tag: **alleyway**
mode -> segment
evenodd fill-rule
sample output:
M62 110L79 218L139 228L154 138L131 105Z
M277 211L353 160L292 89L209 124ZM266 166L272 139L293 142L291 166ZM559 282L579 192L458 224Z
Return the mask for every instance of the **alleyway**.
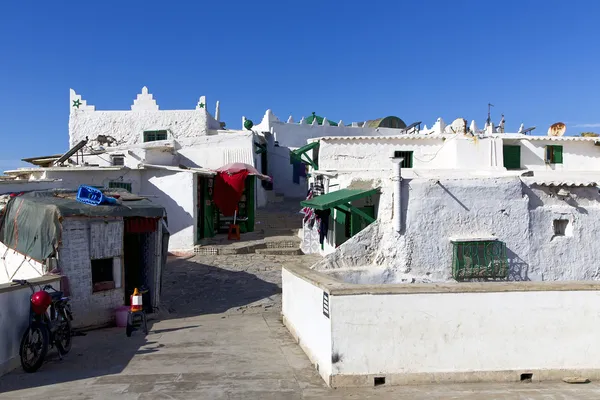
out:
M189 260L177 260L169 264L163 287L163 301L165 310L158 321L153 321L148 337L136 332L132 338L127 338L122 329L112 328L88 332L86 337L75 337L72 352L61 362L55 356L35 374L24 374L20 369L0 378L0 399L36 399L50 397L65 399L283 399L502 399L600 399L600 384L570 385L563 383L473 385L438 385L415 387L382 387L371 389L354 389L332 390L326 387L300 348L292 339L280 322L280 268L283 263L313 263L308 256L266 256L250 254L233 256L199 256Z

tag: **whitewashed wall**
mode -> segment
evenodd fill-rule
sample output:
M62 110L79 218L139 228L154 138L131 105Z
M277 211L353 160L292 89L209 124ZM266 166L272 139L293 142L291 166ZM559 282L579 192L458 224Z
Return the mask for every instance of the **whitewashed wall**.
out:
M282 268L282 313L284 317L284 322L317 369L320 375L327 381L332 372L332 353L331 320L323 315L323 290Z
M473 146L472 142L462 139L455 139L452 135L448 140L441 136L421 136L403 135L396 138L376 138L346 139L342 140L338 139L331 140L323 139L320 143L318 161L320 170L382 170L391 170L391 163L390 158L394 151L413 151L413 168L435 169L440 168L453 168L455 149L452 142L460 141L466 143L466 146Z
M379 181L371 176L373 186L381 186L377 230L351 239L322 261L316 268L362 267L372 263L418 277L444 281L451 279L452 251L451 237L485 237L494 236L506 244L510 280L600 280L600 252L595 239L600 233L600 195L595 188L568 188L572 197L562 200L556 194L559 189L525 185L518 177L457 179L405 179L402 188L402 234L394 233L391 222L393 198L391 182L383 178ZM553 224L555 219L568 219L572 227L568 236L554 236ZM337 177L341 188L352 185L352 174ZM357 257L357 249L370 254ZM378 237L373 243L369 235Z
M143 170L141 193L151 196L157 196L150 199L155 203L166 208L168 223L168 227L170 234L169 251L189 250L194 247L196 238L197 200L196 190L197 186L196 175L190 171L178 172L159 170Z
M268 126L260 124L252 129L258 131L272 132L279 143L281 147L298 148L304 146L309 139L331 136L367 136L390 135L397 135L401 130L388 128L364 128L348 126L313 125L294 123L289 124L275 121Z
M300 176L299 183L293 183L293 166L290 162L290 151L296 148L283 147L279 146L275 148L272 136L268 138L267 147L268 166L269 174L273 179L273 189L276 193L285 195L288 198L306 198L308 187L308 183L306 178Z
M2 338L0 348L0 376L16 368L20 368L19 348L21 339L27 327L30 309L30 301L31 291L28 286L19 286L8 283L1 283L0 288L0 337ZM60 290L60 277L54 276L46 276L34 278L29 280L36 285L44 286L48 284L53 286L55 289Z
M57 188L62 188L63 182L59 179L55 180L50 180L36 181L22 180L0 181L0 195L4 194L24 192L31 191L52 189Z
M600 327L598 318L589 318L600 313L600 291L534 291L528 292L476 293L437 293L331 296L332 326L332 351L340 360L332 365L333 386L373 385L373 376L387 376L387 384L424 383L444 381L483 381L506 380L519 381L521 373L533 373L533 379L553 378L558 379L569 375L569 371L596 370L594 377L600 370L600 344L595 336ZM297 302L310 301L310 298L298 297Z
M189 167L200 167L212 169L217 169L227 164L237 162L245 163L255 166L254 159L254 137L251 132L241 133L237 132L227 133L223 132L216 135L212 135L178 141L180 148L178 149L179 161L182 164Z
M86 185L108 187L110 181L115 181L127 183L131 183L133 193L140 193L141 187L140 174L139 170L124 169L110 170L91 170L72 168L63 170L48 170L44 172L46 179L60 179L62 182L62 188L75 190L81 185Z
M41 263L21 254L21 253L7 247L4 243L0 242L0 284L10 282L14 279L30 279L42 276L46 272L46 267Z
M520 144L521 148L521 167L536 171L598 171L600 168L600 147L594 145L593 140L580 141L556 140L551 140L546 140L519 141L511 140L504 140L505 144L510 145ZM563 164L545 164L545 147L549 145L558 145L563 146Z

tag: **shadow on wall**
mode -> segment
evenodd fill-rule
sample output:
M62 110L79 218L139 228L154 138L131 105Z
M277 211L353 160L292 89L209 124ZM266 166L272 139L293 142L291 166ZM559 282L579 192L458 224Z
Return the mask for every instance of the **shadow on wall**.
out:
M147 181L147 185L152 186L152 193L145 193L158 196L158 198L154 201L162 206L166 209L167 214L168 228L171 235L173 235L193 225L194 223L194 217L182 207L167 193L150 181ZM193 195L190 189L190 195Z
M408 210L410 198L410 185L411 179L403 179L401 183L401 230L400 234L403 235L405 234L407 227L407 222Z
M233 308L247 305L280 293L281 289L278 285L259 279L256 275L242 271L233 271L190 261L178 260L167 265L161 296L165 313L161 313L161 319L181 318L209 314L221 313Z
M179 153L178 154L178 162L179 164L189 168L201 168L203 167L197 164L193 161L187 157Z
M511 250L507 248L507 255L509 266L507 281L529 281L532 279L528 276L529 268L529 264L519 256Z

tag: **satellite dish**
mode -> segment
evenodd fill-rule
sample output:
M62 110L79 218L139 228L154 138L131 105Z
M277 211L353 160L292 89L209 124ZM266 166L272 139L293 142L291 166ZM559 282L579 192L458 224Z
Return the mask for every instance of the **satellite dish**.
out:
M551 125L548 131L547 135L550 136L559 137L564 135L566 131L566 126L565 124L561 122L557 122L557 123Z

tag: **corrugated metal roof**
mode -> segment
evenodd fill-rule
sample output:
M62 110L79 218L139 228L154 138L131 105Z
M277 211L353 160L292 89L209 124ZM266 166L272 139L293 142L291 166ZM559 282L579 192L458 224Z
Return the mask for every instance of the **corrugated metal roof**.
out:
M544 136L526 136L520 139L524 140L541 141L590 141L588 142L600 141L599 138L591 137L564 136L560 137ZM507 139L511 139L509 136Z
M520 178L523 182L529 185L545 186L552 187L564 186L573 187L592 187L597 186L600 180L594 179L579 178L571 179L554 180L548 179L537 178Z
M329 136L311 139L310 141L324 140L328 141L341 140L419 140L436 139L441 140L445 137L444 135L432 134L423 135L415 134L402 134L400 135L393 135L381 136L377 135L375 136Z

